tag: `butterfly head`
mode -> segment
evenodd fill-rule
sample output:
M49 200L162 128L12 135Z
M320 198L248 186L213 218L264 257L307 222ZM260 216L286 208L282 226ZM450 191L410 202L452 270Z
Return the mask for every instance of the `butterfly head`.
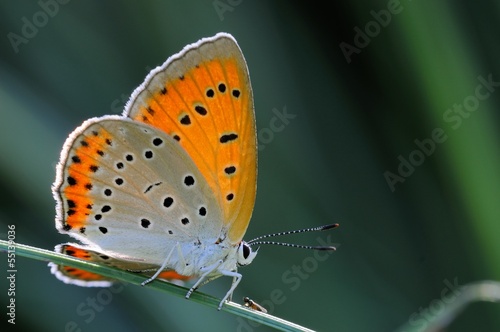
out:
M250 264L253 260L257 254L258 250L253 251L250 245L244 241L241 241L239 245L238 244L237 255L237 264L240 266L244 266Z

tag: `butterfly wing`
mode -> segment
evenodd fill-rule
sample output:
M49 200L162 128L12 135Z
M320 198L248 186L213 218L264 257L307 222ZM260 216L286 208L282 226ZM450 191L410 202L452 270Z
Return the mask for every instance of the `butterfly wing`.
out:
M69 266L56 264L51 262L48 264L51 268L51 273L55 275L58 279L66 283L89 287L107 287L112 285L113 280L92 272ZM80 246L75 244L62 244L55 247L55 252L63 254L86 261L97 262L108 265L111 258L108 256L92 251L87 250Z
M158 265L162 264L174 245L181 243L187 256L191 245L197 242L200 236L216 241L223 227L221 213L211 189L191 159L173 138L150 126L117 116L108 116L86 121L72 133L65 144L57 171L57 178L53 188L54 195L58 203L56 226L60 232L68 234L89 245L88 249L97 251L118 259Z
M235 244L240 242L249 224L255 201L257 166L256 133L252 91L247 66L241 51L232 36L220 32L215 37L203 39L196 43L188 46L178 54L174 55L148 75L144 83L135 90L124 114L134 120L146 123L160 129L179 142L198 168L213 192L223 214L223 222L227 230L230 243Z
M122 261L95 251L89 250L88 247L71 243L58 245L55 248L55 252L63 254L86 261L114 267L125 270L142 272L143 274L152 275L158 268L153 265L127 261ZM56 264L51 262L49 265L53 274L60 280L66 283L89 287L110 287L116 280L94 273L74 267ZM181 275L172 270L168 270L161 273L158 278L170 281L185 281L190 279L190 277Z

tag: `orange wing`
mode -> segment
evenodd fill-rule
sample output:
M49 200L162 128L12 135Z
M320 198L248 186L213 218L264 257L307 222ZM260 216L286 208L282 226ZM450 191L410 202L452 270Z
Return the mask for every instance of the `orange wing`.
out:
M94 132L90 135L86 136L80 133L78 129L73 132L68 141L78 137L79 142L75 142L70 145L65 144L65 150L62 152L66 160L59 162L66 167L61 169L61 173L58 177L54 186L54 194L58 203L58 220L57 227L65 231L76 229L83 234L87 225L89 216L94 204L94 200L89 193L92 188L91 175L101 166L99 158L104 155L105 151L112 143L113 138L104 128ZM80 128L84 127L87 123L95 119L90 119L83 124ZM73 149L73 153L69 152Z
M211 38L203 39L196 43L188 46L178 54L171 57L161 66L152 71L141 86L134 92L124 114L137 121L147 123L162 130L179 142L193 160L215 194L224 217L223 223L227 226L230 243L239 243L246 231L253 209L255 200L257 168L256 131L252 92L246 62L235 40L228 34L221 33Z
M115 280L98 274L70 266L60 265L51 262L49 265L51 268L51 272L60 280L66 283L82 286L101 287L110 287ZM93 251L87 250L82 246L74 244L62 244L56 246L55 251L66 255L87 261L96 262L103 262L107 264L107 260L111 259L110 257Z
M74 244L63 244L57 246L55 251L66 255L87 261L98 263L140 273L151 276L156 272L157 267L146 265L139 263L119 260L86 248L85 246ZM109 287L115 280L98 274L74 267L50 263L52 273L56 275L58 279L62 280L66 283L75 284L81 286ZM160 273L158 278L170 281L187 281L192 277L179 274L173 270L165 270Z

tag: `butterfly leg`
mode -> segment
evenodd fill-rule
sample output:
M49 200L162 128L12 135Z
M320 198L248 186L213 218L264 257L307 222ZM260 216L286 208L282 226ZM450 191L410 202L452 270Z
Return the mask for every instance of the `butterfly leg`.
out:
M233 282L230 289L229 290L221 301L219 305L218 310L221 310L222 307L225 302L226 301L230 301L230 300L235 289L241 280L242 276L241 274L235 271L220 270L219 272L223 275L233 277Z
M232 284L235 284L233 283L238 282L239 284L239 280L237 280L237 277L233 276L233 279ZM232 292L228 298L228 301L232 301L232 294L233 296ZM236 268L234 272L237 272L237 270ZM240 277L241 279L241 276Z
M146 280L141 283L142 286L144 286L149 283L156 279L160 273L164 270L172 255L177 246L178 247L180 248L180 246L178 242L177 245L172 248L161 266L156 272L153 276ZM184 260L183 256L181 255L182 260Z
M210 266L205 267L201 269L202 275L199 279L191 288L186 295L187 300L193 292L198 288L215 279L221 276L221 275L233 277L233 281L231 287L224 297L221 301L218 307L220 311L224 303L232 297L232 294L239 283L243 275L235 271L219 270L217 271L221 274L207 278L207 276L218 268L224 261L220 260L214 264Z
M207 276L219 267L223 262L224 261L220 260L215 263L209 266L204 267L200 269L200 273L201 271L202 273L201 277L198 280L190 289L184 298L188 299L190 296L196 289L210 281L214 279L219 276L208 278L206 281Z

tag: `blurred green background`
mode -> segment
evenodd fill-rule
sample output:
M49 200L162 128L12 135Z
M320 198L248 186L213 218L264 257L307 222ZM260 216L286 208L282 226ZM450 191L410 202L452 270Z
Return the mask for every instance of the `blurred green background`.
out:
M17 242L48 249L71 239L54 229L54 203L50 189L62 144L69 133L88 117L120 113L127 98L149 71L186 45L223 30L234 35L246 56L253 86L260 143L257 204L245 239L272 232L338 222L342 227L329 233L294 236L289 241L316 245L320 239L338 244L337 252L319 261L310 251L278 247L262 247L254 263L240 270L244 276L235 294L235 301L246 295L267 307L275 315L319 331L390 331L409 323L415 328L426 327L429 313L439 314L444 301L453 301L453 286L486 279L500 280L500 150L499 127L500 83L500 46L499 39L500 5L494 1L349 1L329 3L311 2L222 0L218 1L70 1L55 8L53 0L0 2L0 187L0 235L5 240L8 225L15 225ZM90 312L86 299L99 297L99 290L66 285L52 277L45 263L17 257L16 327L20 330L63 331L71 320L83 331L119 330L124 331L266 331L270 330L195 303L131 285L114 294L110 303ZM498 304L481 303L472 305L450 325L449 331L497 331L500 327L500 308ZM223 277L201 290L222 297L231 281ZM277 112L292 114L281 131L269 131ZM0 282L3 312L8 300L6 283ZM0 254L0 279L5 280L6 256ZM437 129L439 142L429 143ZM2 312L1 326L6 326L6 315ZM272 292L281 293L277 302ZM386 180L391 171L392 185Z

